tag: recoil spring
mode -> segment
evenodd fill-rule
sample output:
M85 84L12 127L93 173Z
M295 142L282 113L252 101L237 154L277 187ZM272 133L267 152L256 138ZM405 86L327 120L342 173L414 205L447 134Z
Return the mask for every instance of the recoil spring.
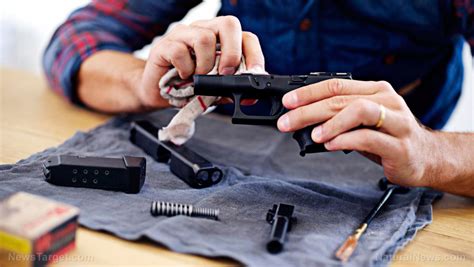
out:
M218 220L219 211L218 209L202 208L195 207L192 205L178 203L174 203L158 201L153 201L151 205L150 211L151 215L156 217L161 215L168 216L174 216L181 215L193 217L199 217L213 219Z

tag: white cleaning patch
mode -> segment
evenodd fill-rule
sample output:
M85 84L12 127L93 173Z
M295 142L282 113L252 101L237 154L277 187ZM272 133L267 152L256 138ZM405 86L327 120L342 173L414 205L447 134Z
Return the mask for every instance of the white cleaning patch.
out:
M167 126L161 129L158 133L158 137L160 141L170 141L177 145L183 144L191 138L195 131L195 124L194 122L198 116L205 112L205 111L220 98L213 96L194 96L194 85L192 80L182 80L179 76L177 71L174 67L164 75L159 82L160 92L161 96L165 99L167 99L170 105L182 108L173 118ZM247 70L244 57L243 56L241 62L234 75L238 75L242 73L256 73L251 70ZM216 51L215 67L207 74L212 75L218 74L218 69L220 57L220 51Z

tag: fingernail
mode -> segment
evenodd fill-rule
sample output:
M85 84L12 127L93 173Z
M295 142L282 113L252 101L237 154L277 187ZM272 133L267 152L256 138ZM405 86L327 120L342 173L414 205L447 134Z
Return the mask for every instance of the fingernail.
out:
M235 68L233 67L225 67L221 70L223 71L219 74L224 75L231 75L235 73Z
M264 69L262 65L252 65L247 71L254 74L265 74L267 73Z
M284 95L282 101L283 99L283 104L287 107L296 107L298 102L297 95L294 93L288 93Z
M332 148L332 143L333 142L329 141L325 143L324 144L324 145L327 150L331 150Z
M316 141L317 142L321 142L322 138L322 126L318 126L314 128L312 132L312 139Z
M279 118L279 119L277 123L278 128L282 131L288 131L290 128L289 116L285 114Z

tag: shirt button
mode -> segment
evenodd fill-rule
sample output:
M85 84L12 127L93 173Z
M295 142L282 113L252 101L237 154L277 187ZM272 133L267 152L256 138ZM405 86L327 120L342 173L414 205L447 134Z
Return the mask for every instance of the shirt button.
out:
M384 58L384 62L386 65L390 65L394 64L396 60L396 56L392 54L388 55L387 54Z
M236 0L230 0L230 4L233 6L236 6L238 1Z
M300 30L303 31L308 31L311 27L311 20L308 18L306 18L302 20L300 24Z

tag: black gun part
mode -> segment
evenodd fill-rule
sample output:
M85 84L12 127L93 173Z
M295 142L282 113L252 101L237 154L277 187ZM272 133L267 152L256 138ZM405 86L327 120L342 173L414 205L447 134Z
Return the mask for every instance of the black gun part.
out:
M395 187L395 191L394 193L404 194L408 192L410 189L409 187L405 187L397 185L392 183L385 177L384 177L379 180L378 185L379 189L385 191L389 189L391 187Z
M184 145L178 146L170 142L163 142L158 139L158 132L159 128L150 122L144 121L137 121L132 123L132 127L130 131L130 141L145 151L149 155L159 162L165 163L169 163L171 172L173 173L190 186L194 188L203 188L211 186L218 183L223 178L223 173L221 169L217 167L206 159Z
M274 204L272 209L269 210L266 217L267 222L271 224L272 228L269 240L267 244L267 251L273 254L280 253L283 249L287 232L291 231L292 225L296 223L296 217L293 217L294 207L295 206L281 203L278 205Z
M251 74L233 75L194 75L194 91L195 95L219 96L232 98L234 102L234 113L232 117L232 123L237 124L268 125L275 125L279 117L288 111L282 104L282 96L288 92L301 87L334 78L345 79L352 79L351 74L347 73L314 72L309 75L255 75ZM300 149L300 155L303 156L308 153L325 152L324 144L315 143L311 138L311 132L315 125L296 131L292 137L298 142ZM241 99L270 99L272 104L271 109L267 115L254 115L244 113L241 108Z
M65 155L51 156L44 162L42 166L46 181L52 184L63 186L92 188L116 191L122 191L126 193L138 193L143 185L145 180L146 168L146 160L142 157L136 157L124 156L120 158L89 157Z

